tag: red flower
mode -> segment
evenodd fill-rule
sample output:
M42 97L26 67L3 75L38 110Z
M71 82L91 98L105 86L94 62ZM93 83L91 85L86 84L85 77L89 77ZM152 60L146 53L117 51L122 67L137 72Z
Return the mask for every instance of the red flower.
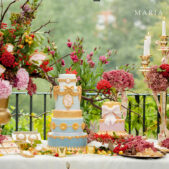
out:
M66 74L73 74L77 75L79 73L75 70L72 70L71 66L70 68L68 68L64 71L66 71Z
M53 70L53 67L50 67L48 66L49 62L48 60L44 61L43 62L40 66L44 72L48 72Z
M7 24L5 23L1 23L0 28L2 29L6 29L7 28Z
M6 51L2 54L2 55L0 59L1 63L6 67L12 67L15 61L15 57L10 53Z
M163 76L163 77L168 78L169 78L169 64L163 64L159 67L163 70L165 70L161 72Z
M110 90L112 86L111 85L107 80L103 79L101 80L97 83L97 89L105 94L110 94Z

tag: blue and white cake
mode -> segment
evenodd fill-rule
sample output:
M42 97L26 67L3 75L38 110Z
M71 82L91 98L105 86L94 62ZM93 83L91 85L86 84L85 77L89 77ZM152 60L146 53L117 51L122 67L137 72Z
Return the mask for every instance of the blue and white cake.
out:
M53 110L53 116L51 124L51 132L48 133L48 145L55 148L59 147L76 148L83 148L86 146L87 142L87 134L83 132L85 125L83 121L82 115L82 111L80 110L80 106L81 94L82 90L80 86L76 86L76 84L77 80L75 75L73 74L60 74L58 79L59 85L54 87L54 96L56 103L55 110Z

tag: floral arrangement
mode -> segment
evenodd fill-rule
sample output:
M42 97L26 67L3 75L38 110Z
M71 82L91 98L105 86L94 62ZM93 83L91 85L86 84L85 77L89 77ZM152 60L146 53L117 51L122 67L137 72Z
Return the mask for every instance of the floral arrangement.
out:
M105 72L104 72L102 76L103 78L97 84L97 89L104 94L107 94L112 95L113 99L113 100L117 101L117 97L119 93L119 92L123 92L128 89L132 89L134 86L134 79L132 74L123 70L111 70L113 71Z
M127 155L137 155L135 154L143 152L147 149L151 149L154 153L155 152L158 150L154 147L154 143L150 143L145 140L140 136L131 136L126 139L125 139L121 142L114 148L113 152L119 154L123 154L123 153Z
M134 79L132 74L123 70L111 70L113 71L105 72L104 72L102 76L103 78L97 84L97 88L107 99L111 100L118 101L118 97L121 92L122 99L121 100L122 104L122 108L123 116L126 117L127 112L128 100L125 91L128 89L132 89L134 86Z
M11 23L7 25L7 24L3 22L6 15L8 11L13 4L17 3L17 0L13 0L7 7L7 8L3 10L3 6L1 6L2 14L0 20L0 98L7 98L11 93L13 88L20 90L27 90L30 95L36 92L36 86L33 82L32 78L42 78L47 79L47 73L54 69L49 65L49 61L45 53L44 55L45 49L39 53L38 48L42 43L42 39L38 33L39 30L48 24L53 22L50 21L36 29L37 30L32 30L30 26L32 21L35 19L37 9L38 9L42 1L36 0L31 1L27 0L20 7L20 13L11 13L10 21Z
M104 71L102 78L103 76L103 79L107 80L112 86L114 88L118 91L121 92L119 91L124 91L126 89L132 89L134 86L134 79L132 74L124 71L125 70L111 70L113 71L105 72Z
M153 92L156 93L163 91L166 91L169 86L169 65L167 64L163 64L159 66L153 66L151 67L149 72L147 74L147 76L146 76L149 88L152 89Z

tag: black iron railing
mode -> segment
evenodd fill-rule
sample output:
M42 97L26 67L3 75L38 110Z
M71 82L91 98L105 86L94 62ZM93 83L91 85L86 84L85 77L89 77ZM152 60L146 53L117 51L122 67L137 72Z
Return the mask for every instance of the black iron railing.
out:
M15 117L16 123L15 130L18 131L19 127L19 108L20 110L19 103L20 95L27 95L28 98L29 96L29 104L27 103L25 104L29 105L29 111L30 115L29 120L29 130L32 131L33 129L33 119L32 115L33 109L33 105L37 105L33 101L34 96L30 96L25 92L13 92L13 96L15 97ZM140 117L142 118L142 130L143 136L146 131L146 99L147 97L151 97L151 95L147 94L130 94L127 96L133 97L135 100L137 104L135 106L139 107L140 105L140 98L142 98L142 116L140 116L138 116L138 122L140 119ZM48 95L49 97L50 93L44 92L37 92L36 95L40 95L43 96L43 105L41 105L43 108L43 116L44 120L43 125L43 131L44 139L46 139L46 128L47 106L47 97ZM132 114L132 100L131 102L129 98L128 109L128 116L127 114L128 119L127 124L128 122L128 132L131 133L132 133L131 129L132 119L131 112ZM158 110L157 111L157 136L159 132L160 116ZM139 131L137 129L135 135L139 135ZM48 110L50 111L53 109L51 108ZM87 94L90 95L95 95L93 94Z

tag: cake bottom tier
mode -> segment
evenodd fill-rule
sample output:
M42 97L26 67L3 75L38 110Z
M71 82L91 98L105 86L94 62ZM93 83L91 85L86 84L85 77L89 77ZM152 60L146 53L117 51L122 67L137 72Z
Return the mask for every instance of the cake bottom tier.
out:
M87 134L82 132L83 133L63 133L49 132L48 135L48 146L53 147L68 147L66 148L73 147L85 147L87 144Z
M101 119L99 122L100 125L98 126L100 126L99 131L125 131L125 120L121 119L119 119L113 124L110 123L108 124L105 123L104 119Z

